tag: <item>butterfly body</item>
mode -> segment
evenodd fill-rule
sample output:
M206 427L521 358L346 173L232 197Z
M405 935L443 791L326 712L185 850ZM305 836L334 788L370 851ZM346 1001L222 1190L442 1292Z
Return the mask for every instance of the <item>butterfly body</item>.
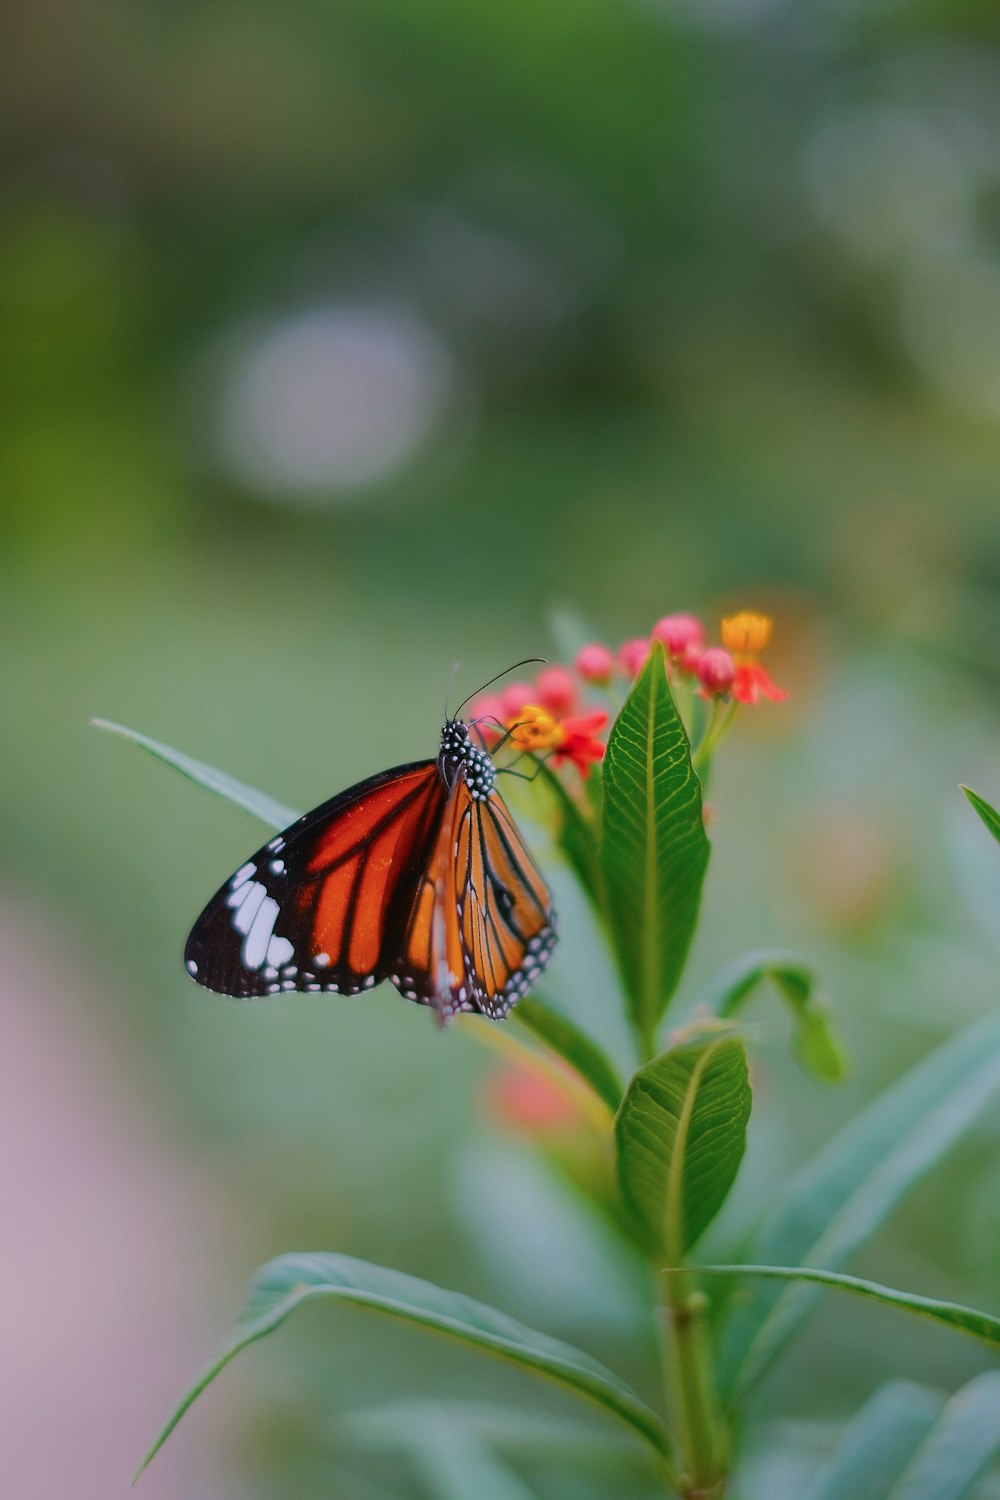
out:
M444 725L437 759L410 763L370 777L307 814L256 852L213 897L191 932L185 952L186 970L200 985L228 995L249 997L295 990L357 994L387 979L409 1000L433 1006L444 1019L461 1010L478 1011L499 1020L530 987L547 962L556 939L550 893L495 786L496 771L489 753L472 743L466 724L455 718Z

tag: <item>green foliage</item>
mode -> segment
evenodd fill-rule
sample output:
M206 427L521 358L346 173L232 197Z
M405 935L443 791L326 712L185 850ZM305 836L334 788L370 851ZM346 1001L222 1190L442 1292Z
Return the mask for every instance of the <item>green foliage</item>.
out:
M1000 1450L1000 1372L991 1371L974 1378L947 1403L942 1393L908 1381L891 1382L879 1390L847 1427L835 1452L807 1491L804 1500L962 1500Z
M678 1266L723 1205L744 1154L751 1099L744 1048L740 1040L728 1033L711 1033L663 1053L636 1073L629 1085L615 1122L618 1175L623 1198L648 1246Z
M754 1264L837 1268L869 1239L909 1189L947 1153L1000 1084L1000 1017L991 1016L973 1025L944 1044L874 1102L832 1140L781 1193L748 1247L746 1259ZM751 1388L807 1315L817 1292L804 1285L780 1288L761 1281L731 1311L722 1341L720 1371L722 1388L731 1403Z
M818 993L815 973L807 962L796 955L777 950L758 950L739 957L718 976L708 992L701 998L704 1005L721 1018L732 1018L761 983L770 979L791 1010L795 1026L793 1049L806 1070L826 1081L838 1081L843 1075L845 1067L842 1052L833 1034L828 1006Z
M847 1426L834 1453L805 1493L803 1500L886 1500L894 1485L939 1417L945 1402L943 1394L911 1381L892 1381L881 1387Z
M887 1495L887 1500L963 1500L985 1469L1000 1453L1000 1371L989 1371L970 1381L947 1402L938 1420L917 1449L909 1465Z
M868 1280L840 1273L805 1267L783 1267L745 1264L739 1265L698 1267L700 1274L764 1277L789 1282L809 1282L841 1289L935 1321L987 1343L992 1348L1000 1350L1000 1318L962 1305L899 1291Z
M962 786L962 790L970 803L979 816L986 827L996 840L1000 843L1000 813L987 801L967 786Z
M93 719L93 725L123 737L140 746L156 758L170 765L186 777L247 811L275 830L284 830L302 815L295 810L283 805L256 789L211 766L129 728L101 719Z
M514 1019L566 1062L584 1079L613 1114L622 1100L623 1087L613 1064L601 1048L570 1020L533 995L521 1001L513 1013Z
M145 1468L194 1401L243 1348L275 1330L304 1302L318 1298L337 1299L368 1307L436 1331L488 1351L549 1378L574 1393L591 1398L642 1436L665 1461L670 1453L670 1440L662 1423L622 1379L579 1350L525 1326L493 1308L414 1277L339 1254L287 1254L268 1263L256 1275L232 1331L202 1375L190 1387L147 1454L138 1472Z
M604 915L605 897L598 838L599 825L592 808L580 802L568 792L562 780L544 761L536 759L537 776L552 798L556 808L556 840L570 867L598 914ZM600 786L599 772L591 771L590 786Z
M604 816L601 855L612 936L629 999L633 1024L648 1056L655 1028L677 986L695 930L710 847L704 829L700 782L692 766L689 739L670 692L662 644L656 643L636 680L609 736L604 765Z
M796 1052L810 1073L828 1081L842 1076L843 1062L811 965L794 954L771 949L751 951L724 970L702 1000L716 1018L646 1063L624 1086L609 1055L572 1017L534 997L521 1001L513 1022L577 1073L611 1114L622 1215L662 1278L672 1330L671 1392L683 1470L700 1493L712 1494L725 1473L726 1423L806 1316L821 1288L832 1286L930 1320L1000 1349L1000 1317L846 1275L836 1269L876 1231L907 1191L943 1157L1000 1083L1000 1018L988 1017L946 1043L860 1113L781 1191L747 1246L747 1264L701 1268L701 1275L746 1277L751 1286L723 1309L718 1357L709 1347L705 1297L694 1291L685 1259L724 1204L744 1154L751 1101L745 1046L728 1024L763 981L772 981L794 1016ZM676 988L695 928L709 849L688 738L670 691L662 648L657 645L636 680L610 736L603 778L593 775L578 801L546 765L539 772L555 813L556 840L612 943L626 986L631 1023L644 1056L652 1050L657 1025ZM502 1357L596 1403L646 1441L662 1478L673 1485L673 1440L668 1426L621 1377L577 1348L527 1327L487 1305L408 1275L337 1254L282 1256L260 1270L230 1336L185 1396L144 1461L144 1467L198 1395L240 1350L278 1327L305 1300L331 1298L364 1305ZM960 1500L1000 1448L1000 1438L987 1419L1000 1397L997 1376L982 1376L946 1405L936 1394L903 1382L886 1387L859 1414L808 1493L808 1500ZM531 1500L532 1491L496 1448L498 1434L443 1408L392 1431L431 1494L446 1500L471 1491L493 1500ZM213 768L122 726L96 721L276 828L286 827L298 814ZM1000 817L968 788L966 794L993 834L1000 836ZM585 1166L573 1178L606 1211L608 1185L588 1184Z
M432 1413L427 1416L421 1442L413 1448L416 1465L430 1494L438 1500L467 1500L471 1494L479 1500L533 1500L533 1493L519 1476L476 1435L459 1423L440 1413Z

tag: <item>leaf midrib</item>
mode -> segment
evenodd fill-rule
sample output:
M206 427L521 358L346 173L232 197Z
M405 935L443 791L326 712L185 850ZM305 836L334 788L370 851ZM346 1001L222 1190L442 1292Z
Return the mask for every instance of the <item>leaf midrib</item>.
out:
M653 751L655 739L656 710L658 705L658 684L654 676L651 682L649 709L646 724L646 774L645 778L646 806L646 874L644 898L644 930L647 936L644 958L643 1002L646 1020L655 1018L660 987L660 948L658 915L659 905L659 888L657 879L658 857L658 845L656 837L656 801L654 795Z
M718 1052L718 1043L704 1051L690 1074L681 1113L678 1117L674 1151L668 1170L665 1217L664 1246L670 1263L675 1266L681 1265L684 1254L683 1198L684 1188L684 1172L687 1144L695 1102L702 1078L710 1060Z

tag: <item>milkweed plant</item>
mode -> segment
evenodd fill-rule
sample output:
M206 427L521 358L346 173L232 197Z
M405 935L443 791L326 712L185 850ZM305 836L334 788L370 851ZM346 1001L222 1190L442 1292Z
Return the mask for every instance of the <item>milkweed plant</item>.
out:
M843 1072L841 1054L809 963L786 951L756 950L728 964L698 1003L678 1012L674 1002L696 927L710 850L704 793L714 757L742 714L785 698L760 661L773 628L767 617L747 611L722 621L721 645L709 646L697 617L675 613L616 651L595 643L580 649L572 666L546 665L535 679L479 698L468 711L486 744L530 774L519 796L583 891L585 909L615 961L634 1057L627 1078L578 1017L539 991L518 1003L506 1024L472 1016L456 1024L504 1037L505 1066L491 1086L493 1101L611 1225L621 1255L649 1263L648 1323L662 1355L659 1389L642 1391L584 1351L455 1290L336 1252L284 1254L258 1270L229 1336L181 1401L142 1464L144 1469L193 1402L237 1354L316 1298L359 1304L511 1362L612 1415L632 1436L608 1495L676 1494L688 1500L717 1500L740 1475L741 1433L748 1396L801 1329L822 1289L834 1288L936 1322L1000 1351L1000 1317L845 1274L843 1268L920 1178L942 1158L1000 1085L1000 1015L991 1015L955 1035L855 1116L790 1180L775 1183L768 1208L743 1245L738 1263L702 1264L697 1248L726 1201L741 1166L752 1103L743 1007L767 981L791 1010L796 1056L815 1078L834 1082ZM845 1427L832 1455L800 1493L814 1500L959 1500L1000 1451L1000 1371L988 1371L952 1396L905 1379L881 1387ZM436 1493L499 1500L533 1495L504 1452L503 1431L517 1433L520 1417L479 1427L471 1407L467 1423L450 1424L454 1464ZM297 813L216 770L121 726L106 724L278 830ZM987 828L1000 842L1000 816L982 797L964 790Z

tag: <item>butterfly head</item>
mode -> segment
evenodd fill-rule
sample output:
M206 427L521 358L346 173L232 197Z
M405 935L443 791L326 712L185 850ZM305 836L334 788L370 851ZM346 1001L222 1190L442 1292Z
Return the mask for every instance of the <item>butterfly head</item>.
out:
M496 773L490 754L472 743L467 725L461 719L449 719L443 727L438 759L439 771L449 791L464 768L465 779L473 800L484 800L489 797L495 783Z

